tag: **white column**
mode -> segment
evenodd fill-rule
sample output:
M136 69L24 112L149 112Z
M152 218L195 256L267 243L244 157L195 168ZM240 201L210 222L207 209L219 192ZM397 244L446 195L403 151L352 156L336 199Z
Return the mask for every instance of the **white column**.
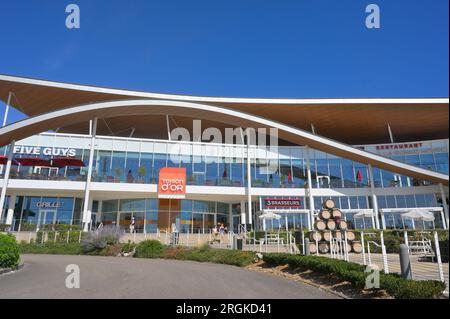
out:
M5 169L3 181L3 186L1 190L0 199L0 221L4 220L3 219L4 203L5 203L6 193L9 181L9 177L10 173L12 160L14 152L15 142L13 140L9 146L9 149L7 163Z
M102 209L103 201L101 200L99 200L98 203L97 220L98 223L101 223L102 217ZM144 222L146 218L145 219L146 215L145 217L145 211L144 214Z
M5 106L5 111L3 120L3 124L2 127L3 127L7 124L7 120L9 111L10 101L11 103L12 92L9 92L7 102Z
M234 227L233 222L232 205L233 204L229 204L229 210L228 214L229 218L229 223L228 227L229 231L233 231Z
M7 213L6 222L5 224L8 225L12 225L14 213L15 206L16 200L16 194L12 194L11 196L10 194L9 200Z
M443 225L446 230L449 224L449 213L448 206L446 198L446 194L442 183L440 183L439 186L440 191L441 195L443 208L444 210L445 220L443 220L444 225Z
M314 219L314 209L315 211L314 204L314 200L312 192L312 179L311 175L310 158L310 151L308 146L306 146L305 149L307 168L307 176L308 190L307 188L309 204L310 209L309 216L308 221L309 219L308 225L310 231L311 229L312 231L315 220Z
M247 209L248 215L248 224L252 226L252 208L251 187L251 167L250 146L250 138L248 135L247 148L247 201L248 205Z
M245 200L241 200L240 204L241 216L241 224L244 225L246 224L246 215L245 204Z
M386 222L384 212L380 212L381 219L382 225L382 229L385 230L386 228Z
M91 216L91 212L89 207L91 203L90 200L90 189L93 166L93 163L95 147L95 139L97 127L97 118L94 118L92 126L92 132L91 139L90 152L88 168L88 173L86 178L85 189L85 193L83 207L83 215L84 231L89 231L89 225Z
M375 188L373 175L372 166L371 164L368 165L369 171L370 187L372 199L373 211L375 221L375 225L376 229L380 229L379 216L378 206L377 197L375 193ZM385 229L384 226L383 229Z

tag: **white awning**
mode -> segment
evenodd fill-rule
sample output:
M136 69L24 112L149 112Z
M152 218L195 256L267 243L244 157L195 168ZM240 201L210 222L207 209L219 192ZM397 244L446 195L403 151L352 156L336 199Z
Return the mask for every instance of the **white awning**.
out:
M404 218L421 219L421 220L426 221L434 221L435 219L434 214L426 210L414 209L416 210L411 210L408 212L401 215L403 219Z
M362 211L354 215L355 218L361 218L365 217L370 218L373 216L373 211Z
M270 212L266 212L257 217L261 218L259 219L268 220L272 220L274 219L278 220L282 217L280 215Z

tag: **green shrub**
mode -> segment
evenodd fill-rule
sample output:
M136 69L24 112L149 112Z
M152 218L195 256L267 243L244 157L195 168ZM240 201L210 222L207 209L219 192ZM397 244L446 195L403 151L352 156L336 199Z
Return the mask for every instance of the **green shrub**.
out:
M127 253L129 253L133 251L137 246L137 245L129 240L128 241L127 243L123 245L122 250L122 252Z
M12 235L0 234L0 268L14 268L18 266L20 255L19 246L15 239Z
M136 250L135 257L142 258L160 258L163 254L164 250L164 246L159 241L155 240L147 240L143 241L137 245Z
M118 256L122 251L124 244L116 243L118 244L108 245L103 249L99 251L96 251L90 254L90 255L109 256Z
M0 232L7 232L11 227L11 225L1 224L0 225Z
M56 243L48 242L43 244L37 243L24 243L22 242L19 247L22 254L44 254L67 255L78 255L82 254L81 245L78 243Z
M24 221L22 221L20 225L20 231L36 231L37 226L36 224L32 224Z
M88 233L82 241L81 244L83 252L87 254L91 253L95 254L104 249L108 246L118 244L121 235L120 230L116 227L104 227L97 231Z
M164 252L163 258L185 260L190 260L200 262L207 262L225 264L233 265L242 267L247 265L253 262L254 258L254 253L243 251L234 250L216 249L211 249L208 245L204 245L196 248L188 248L180 247L170 248L166 248Z
M408 280L398 277L390 275L381 274L380 279L380 284L381 288L385 289L389 294L398 299L430 299L439 297L446 288L445 283L438 281L429 280L423 281Z
M298 268L306 270L311 270L318 273L331 275L340 280L349 282L355 287L359 289L364 289L367 275L364 271L365 267L359 264L341 260L331 259L326 257L310 256L304 256L273 253L263 254L263 260L268 264L272 266L286 264L293 268ZM400 299L433 298L439 297L445 289L445 284L438 281L416 281L403 279L398 274L388 274L380 273L380 287L394 297Z

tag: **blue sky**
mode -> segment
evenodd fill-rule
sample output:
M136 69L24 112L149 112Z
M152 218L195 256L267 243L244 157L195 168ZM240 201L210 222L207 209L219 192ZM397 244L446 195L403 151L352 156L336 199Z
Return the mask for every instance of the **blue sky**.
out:
M386 0L291 0L188 0L133 0L123 1L101 0L18 0L0 2L0 73L76 83L159 92L216 96L275 97L448 97L448 45L448 0ZM81 11L81 30L70 30L65 27L65 7L70 3L79 4ZM365 6L375 2L381 9L381 29L366 29L365 24Z

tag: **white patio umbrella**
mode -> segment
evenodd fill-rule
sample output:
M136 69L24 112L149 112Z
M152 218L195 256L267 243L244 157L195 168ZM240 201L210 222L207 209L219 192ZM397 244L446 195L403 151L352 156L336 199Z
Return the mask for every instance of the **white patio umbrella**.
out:
M263 230L266 231L266 220L271 220L273 221L274 219L277 220L281 219L281 215L276 214L272 212L265 212L257 217L263 221Z
M362 218L363 222L363 228L365 229L366 227L365 222L365 218L372 218L373 216L373 212L371 211L362 211L354 215L354 218Z
M415 209L402 214L401 216L403 224L403 228L405 228L404 225L404 218L409 218L412 220L413 226L413 230L415 227L414 221L415 219L419 220L422 220L423 226L424 229L425 227L425 222L433 222L433 228L435 228L435 223L434 225L435 218L432 212L422 209Z

